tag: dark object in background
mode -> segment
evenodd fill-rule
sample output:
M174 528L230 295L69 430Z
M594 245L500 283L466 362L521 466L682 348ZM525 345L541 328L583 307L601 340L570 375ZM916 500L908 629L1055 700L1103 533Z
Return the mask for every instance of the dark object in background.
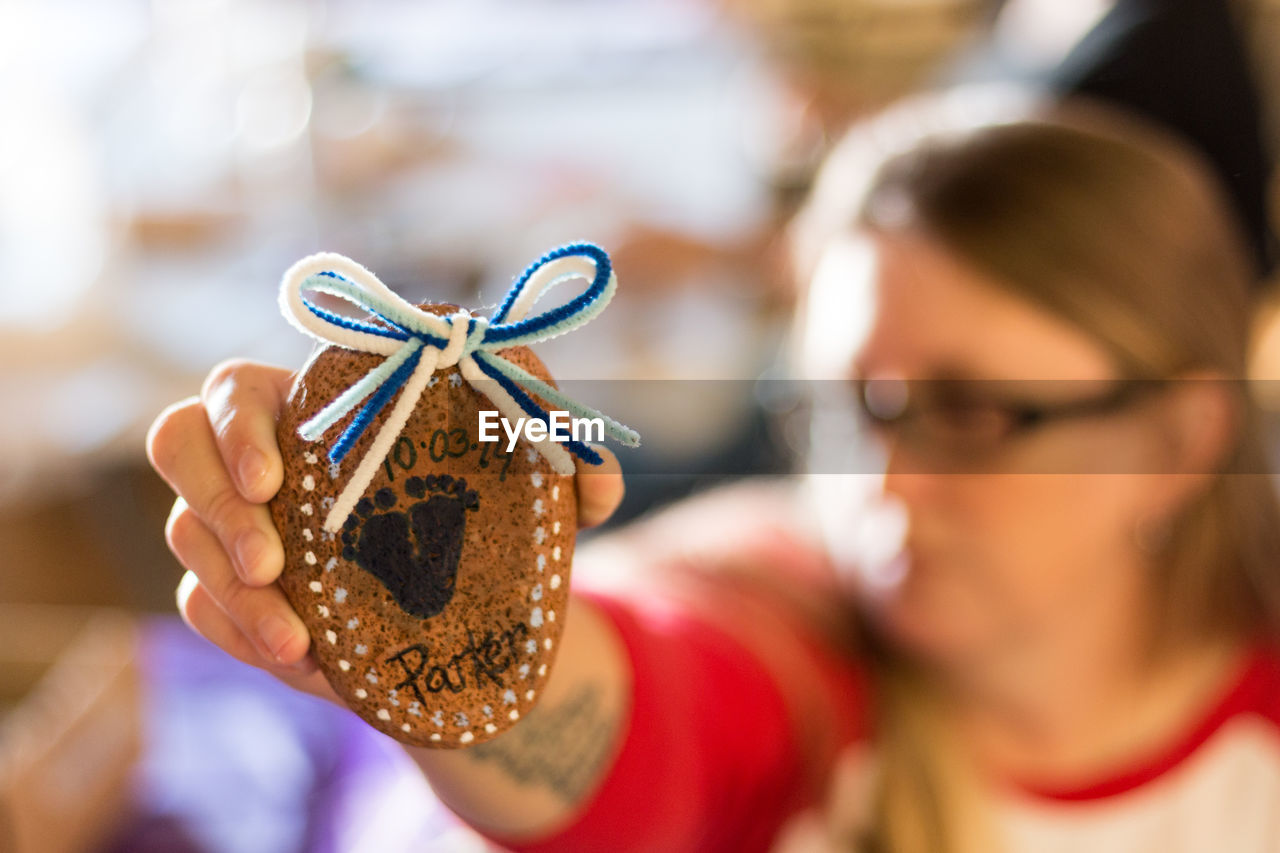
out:
M1260 281L1274 271L1277 258L1276 238L1268 220L1267 196L1274 160L1264 144L1260 96L1246 49L1226 0L1121 0L1080 40L1049 77L1050 90L1064 96L1079 95L1105 100L1162 125L1196 145L1205 154L1226 187L1248 241Z

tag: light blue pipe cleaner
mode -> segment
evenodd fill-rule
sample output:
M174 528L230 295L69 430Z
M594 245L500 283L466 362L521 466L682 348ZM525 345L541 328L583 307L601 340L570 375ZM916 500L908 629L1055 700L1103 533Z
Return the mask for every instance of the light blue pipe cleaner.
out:
M540 342L576 329L600 313L613 296L617 281L608 255L596 245L580 241L553 249L526 268L513 284L492 318L474 317L465 312L445 317L427 312L399 297L361 266L339 255L316 255L298 262L283 278L280 300L285 317L297 328L323 342L387 356L384 361L336 397L298 430L303 439L315 441L360 405L352 421L328 449L331 463L340 464L395 395L410 384L413 400L386 423L396 434L376 439L371 456L383 445L379 458L362 462L366 481L348 483L362 492L402 428L428 377L420 376L416 387L410 382L416 375L456 364L473 386L486 377L498 386L486 392L508 419L514 414L512 403L528 417L543 422L550 433L549 412L534 399L534 394L575 418L600 419L607 435L627 446L639 446L639 433L598 411L573 400L499 354L505 348ZM523 316L542 293L563 281L590 277L590 286L566 304L532 316ZM321 293L339 297L373 315L371 320L354 320L319 307L308 297ZM585 462L598 466L603 460L593 448L572 438L559 443ZM573 465L562 450L536 444L557 469ZM325 524L341 524L350 508L343 508ZM456 325L466 320L465 332Z

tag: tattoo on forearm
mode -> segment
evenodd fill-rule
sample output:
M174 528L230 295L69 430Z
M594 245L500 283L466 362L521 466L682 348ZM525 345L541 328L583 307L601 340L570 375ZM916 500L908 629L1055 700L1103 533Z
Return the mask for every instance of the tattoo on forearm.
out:
M584 795L587 784L595 778L602 762L610 752L619 722L617 712L604 707L602 689L598 684L578 684L571 693L556 705L539 704L517 725L496 739L473 747L467 752L475 761L492 761L518 784L545 787L572 805Z

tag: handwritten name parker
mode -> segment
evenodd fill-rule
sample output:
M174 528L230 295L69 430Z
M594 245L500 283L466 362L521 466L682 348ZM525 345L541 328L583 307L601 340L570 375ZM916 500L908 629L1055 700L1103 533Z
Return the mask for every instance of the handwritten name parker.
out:
M432 661L430 648L423 644L413 644L387 658L385 662L397 664L403 671L403 680L394 686L396 690L411 689L419 702L426 704L424 692L434 694L446 689L457 694L467 688L469 673L475 685L482 684L486 679L501 687L505 685L501 676L514 666L519 650L527 640L529 631L525 624L518 623L512 627L499 632L487 629L479 639L470 628L466 628L467 644L445 661Z

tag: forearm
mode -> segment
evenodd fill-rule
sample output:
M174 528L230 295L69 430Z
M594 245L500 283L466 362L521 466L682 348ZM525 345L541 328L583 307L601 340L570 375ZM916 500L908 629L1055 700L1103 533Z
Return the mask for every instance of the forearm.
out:
M460 750L408 749L441 800L470 825L509 837L535 839L550 834L570 819L605 778L618 751L629 713L631 675L626 653L609 619L590 601L575 594L572 598L557 660L549 676L543 696L533 710L508 731L483 744Z

